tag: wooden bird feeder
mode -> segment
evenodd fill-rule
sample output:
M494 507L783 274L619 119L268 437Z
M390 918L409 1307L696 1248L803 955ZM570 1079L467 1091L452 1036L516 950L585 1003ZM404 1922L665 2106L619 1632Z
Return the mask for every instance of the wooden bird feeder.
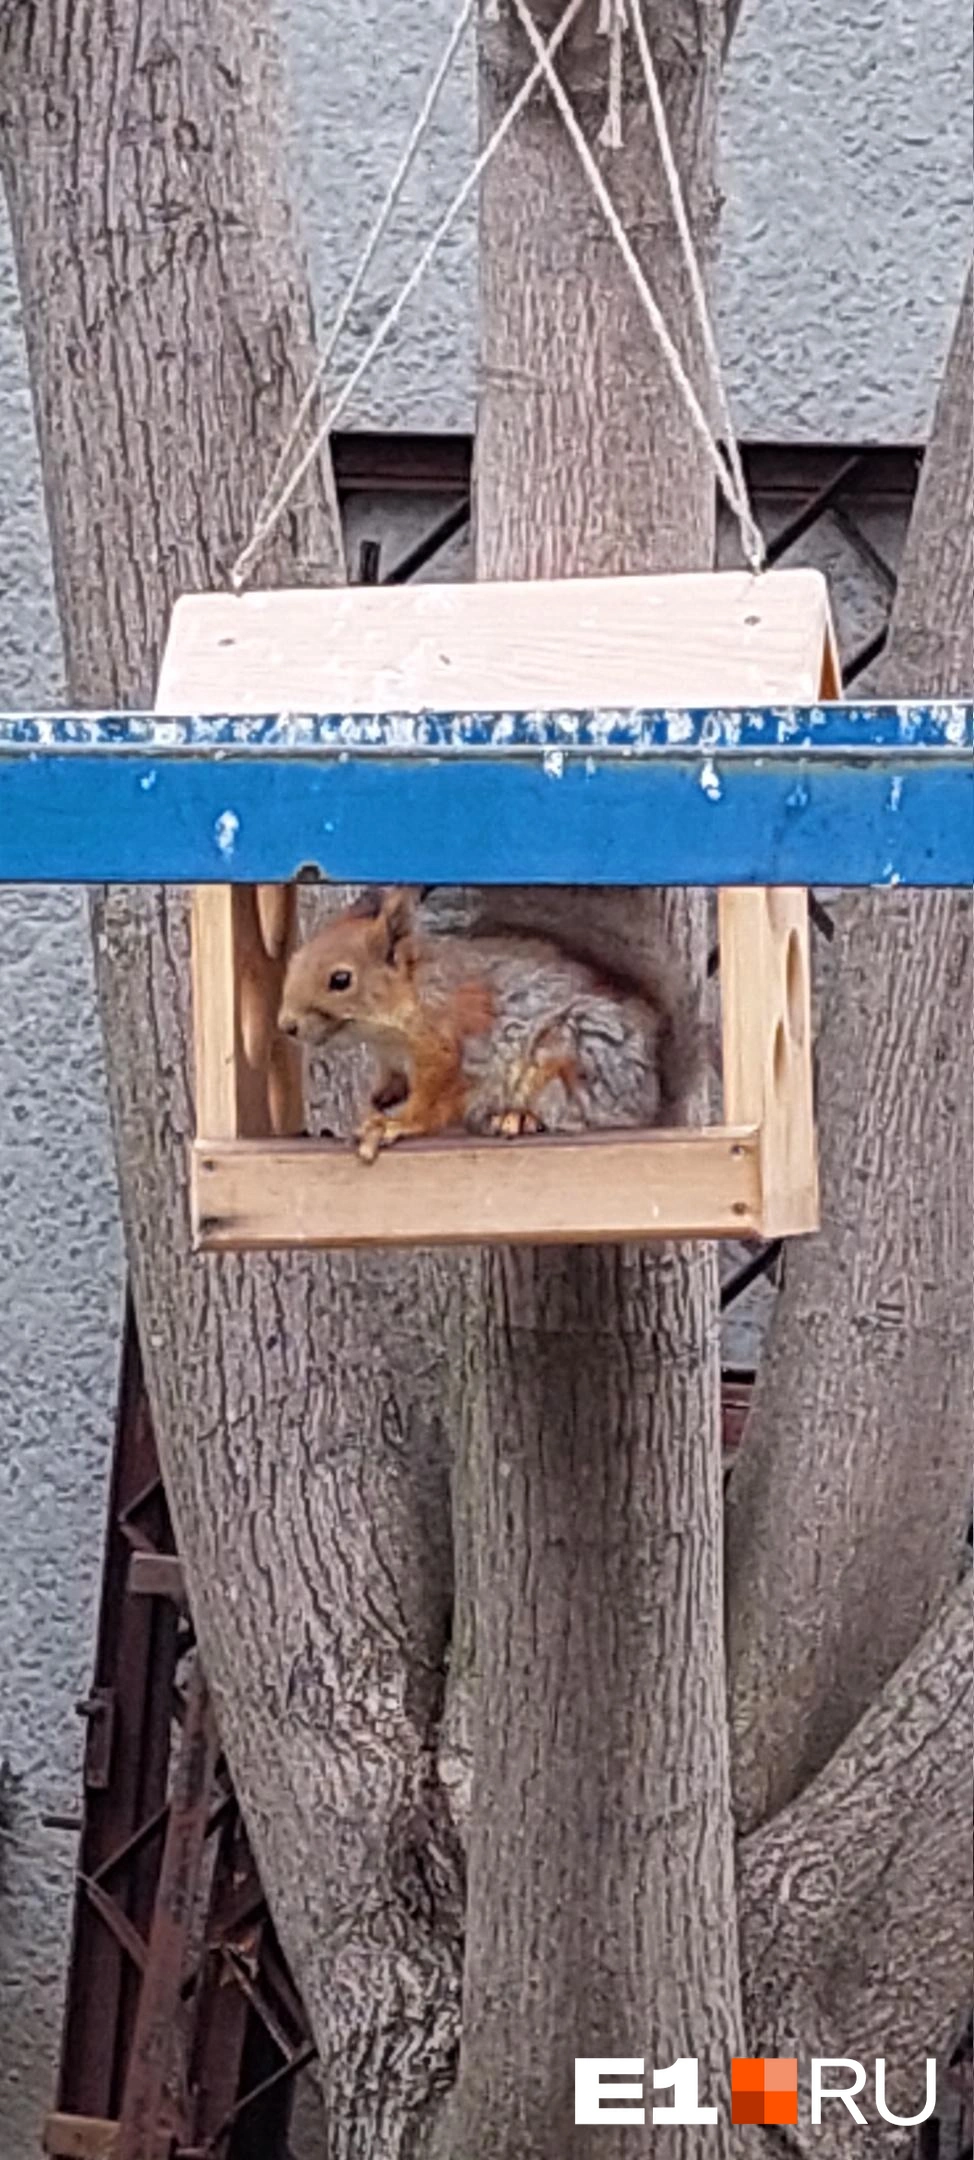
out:
M160 679L157 712L205 724L208 716L237 715L215 838L228 874L238 880L256 805L241 790L250 715L253 745L285 744L315 802L314 872L339 879L549 883L672 883L674 829L682 832L683 883L707 882L708 833L734 809L732 767L743 736L776 757L774 711L838 698L838 674L825 585L816 572L738 574L185 597L177 604ZM694 1237L786 1236L815 1230L818 1214L810 1029L807 893L803 884L727 886L719 892L724 1122L711 1128L482 1142L464 1138L396 1145L366 1167L350 1146L298 1138L306 1124L301 1053L275 1029L282 975L295 934L295 884L207 883L196 888L192 923L198 1133L192 1157L196 1240L205 1250L488 1242L586 1242ZM208 738L208 760L220 759L219 732Z

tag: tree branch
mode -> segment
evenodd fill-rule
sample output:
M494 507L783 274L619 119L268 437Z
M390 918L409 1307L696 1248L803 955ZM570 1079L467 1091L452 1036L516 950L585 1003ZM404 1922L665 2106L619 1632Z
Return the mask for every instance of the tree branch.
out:
M974 1711L974 1618L969 1574L831 1763L797 1802L742 1842L738 1857L742 1961L750 2047L754 2053L885 2056L893 2074L902 2063L904 2083L889 2103L907 2113L914 2107L905 2081L916 2077L922 2057L943 2049L969 1992L971 1955L972 1715ZM814 2130L815 2151L820 2154L822 2131Z

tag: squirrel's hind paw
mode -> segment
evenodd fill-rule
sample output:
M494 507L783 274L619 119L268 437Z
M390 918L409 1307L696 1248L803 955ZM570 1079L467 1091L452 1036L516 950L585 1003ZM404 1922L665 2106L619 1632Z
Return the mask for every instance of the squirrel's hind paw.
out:
M486 1122L485 1130L490 1137L510 1138L539 1133L543 1130L540 1120L529 1110L512 1109L492 1115Z

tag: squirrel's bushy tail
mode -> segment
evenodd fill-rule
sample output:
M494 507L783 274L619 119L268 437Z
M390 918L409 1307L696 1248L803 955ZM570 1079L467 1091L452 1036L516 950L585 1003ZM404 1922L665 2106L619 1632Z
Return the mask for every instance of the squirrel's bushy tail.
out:
M679 985L671 1001L664 1006L654 999L661 1014L660 1052L661 1123L674 1121L685 1112L688 1102L701 1078L705 1062L705 1035L697 997L688 985Z
M660 1027L659 1052L660 1124L679 1122L703 1073L706 1062L706 1041L698 994L660 931L631 943L615 921L582 926L572 920L577 901L567 892L533 888L497 888L476 908L472 928L474 936L511 934L550 939L619 994L638 996L657 1013Z

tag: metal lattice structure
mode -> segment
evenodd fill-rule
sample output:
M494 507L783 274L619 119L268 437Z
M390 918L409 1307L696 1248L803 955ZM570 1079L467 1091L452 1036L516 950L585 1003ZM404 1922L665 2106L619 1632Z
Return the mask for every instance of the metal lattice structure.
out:
M311 2053L304 2016L276 1946L215 1731L182 1594L143 1380L132 1307L126 1313L115 1451L93 1687L81 1710L87 1721L84 1799L62 2059L55 2110L45 2126L45 2149L78 2160L189 2160L210 2152L247 2160L283 2151L290 2084Z
M68 2160L274 2160L284 2152L294 2079L313 2057L305 2016L276 1943L218 1740L187 1614L156 1453L132 1306L126 1312L115 1448L93 1687L80 1709L87 1722L83 1806L63 2047L56 2106L45 2127L45 2150Z

